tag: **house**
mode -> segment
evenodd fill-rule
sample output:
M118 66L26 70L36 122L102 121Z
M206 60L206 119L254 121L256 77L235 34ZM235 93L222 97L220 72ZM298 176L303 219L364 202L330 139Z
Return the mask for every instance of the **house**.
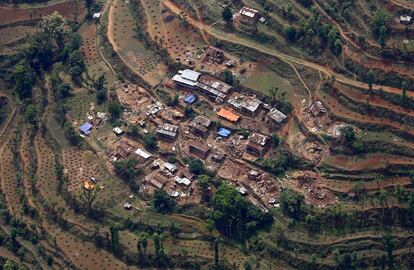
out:
M166 162L161 166L165 169L172 173L176 172L178 170L177 166L171 163L167 162Z
M210 61L214 62L215 63L222 64L224 61L224 51L220 49L213 46L209 46L206 50L203 56L203 62Z
M246 196L250 193L248 191L245 187L239 186L241 187L237 187L236 189L241 195Z
M279 124L283 122L287 117L287 116L283 114L283 113L279 111L275 108L271 108L269 113L268 116L268 117L274 121Z
M225 83L209 75L204 74L188 69L180 70L172 79L176 84L178 86L201 91L210 97L218 102L224 100L232 87L232 86Z
M311 114L315 117L316 117L323 114L327 113L327 110L320 101L316 101L311 103L308 109Z
M194 180L192 179L196 176L194 174L190 172L190 170L186 167L184 167L180 172L182 176L190 180Z
M199 77L197 87L208 96L218 102L220 102L225 99L227 95L230 91L232 87L232 86L225 83L209 75L203 74Z
M231 133L232 132L224 128L219 128L218 132L216 133L221 137L226 138L230 136Z
M149 176L145 177L145 181L149 183L155 187L159 189L161 189L167 184L168 180L168 179L163 176L162 175L158 173L153 173L155 174L147 175Z
M195 141L193 141L189 143L189 152L194 155L201 159L205 159L208 155L209 151L209 149L199 142Z
M196 116L190 124L191 130L194 134L198 136L205 137L208 133L209 128L211 125L211 120L208 118L204 116Z
M240 116L230 111L223 108L218 112L218 114L219 116L231 122L237 122L240 118Z
M148 160L152 157L152 154L143 149L139 148L135 151L135 153L140 161L144 161L144 162Z
M224 160L225 156L225 154L218 152L214 152L211 157L212 161L216 162L217 163L222 162Z
M248 115L252 117L256 116L260 109L263 103L259 100L253 97L247 97L241 96L239 97L235 97L229 98L228 103L229 104L234 108L239 111Z
M253 155L257 156L262 157L264 153L268 150L269 144L269 137L258 133L253 133L253 134L249 136L249 141L246 147L246 152Z
M175 85L181 86L192 89L196 89L197 87L198 80L201 75L201 73L188 69L184 69L186 70L179 70L178 73L171 79L177 84Z
M175 140L176 136L177 136L178 130L179 127L177 126L166 123L162 124L164 125L159 126L156 130L157 135L161 138L168 141Z
M197 97L193 94L191 94L187 95L184 99L184 102L190 105L194 103L196 101Z
M94 13L92 17L94 19L98 20L101 16L101 12L96 12L98 13Z
M131 152L133 148L125 141L122 141L117 147L115 151L115 155L118 159L119 158L125 159Z
M188 179L184 177L175 176L174 178L174 182L176 182L176 183L181 185L188 186L191 184L191 181Z
M252 8L247 6L244 6L239 12L239 20L240 22L251 26L255 24L260 20L261 16L258 10Z
M413 23L413 17L408 15L401 15L399 19L400 21L400 23L408 25L409 24Z
M82 126L81 125L79 129L83 135L88 135L90 134L93 127L93 125L88 122L84 123Z
M122 135L124 132L121 128L117 127L115 127L114 129L113 127L113 132L118 136Z

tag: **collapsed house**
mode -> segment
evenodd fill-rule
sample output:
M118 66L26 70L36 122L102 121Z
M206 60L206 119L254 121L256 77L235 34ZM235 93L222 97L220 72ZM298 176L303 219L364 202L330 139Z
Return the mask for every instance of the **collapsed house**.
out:
M268 149L269 147L269 137L258 133L253 133L253 134L249 136L249 141L246 147L246 152L255 156L262 157Z
M253 97L247 97L242 96L238 97L235 97L229 98L228 103L229 104L234 108L239 111L248 115L252 117L256 116L257 114L260 110L263 103L259 100Z
M318 115L322 115L328 112L327 111L327 110L320 101L315 101L317 102L311 102L308 107L307 110L315 117L320 116Z
M209 46L206 50L202 58L203 63L204 62L211 61L215 63L221 64L223 63L225 58L224 55L224 51L218 48L211 46Z
M117 147L115 151L115 157L123 159L127 158L130 153L131 153L133 149L131 145L127 142L126 141L122 141Z
M183 87L195 90L199 90L214 100L218 102L222 102L226 97L232 88L233 87L209 75L204 74L188 69L185 70L180 70L172 79L177 85Z
M207 155L208 156L210 149L201 143L197 141L191 141L188 145L190 153L201 159L206 159Z
M164 125L159 126L156 130L156 132L159 138L169 141L173 141L177 137L178 129L180 127L166 123L162 124Z
M208 134L209 127L211 126L211 120L208 118L204 116L196 116L192 121L190 124L191 131L196 135L202 137L206 137Z

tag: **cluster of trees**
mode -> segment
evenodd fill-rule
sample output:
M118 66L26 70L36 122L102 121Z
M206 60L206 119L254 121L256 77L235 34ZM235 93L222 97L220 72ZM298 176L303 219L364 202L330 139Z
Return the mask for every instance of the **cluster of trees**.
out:
M386 44L386 39L388 35L389 31L387 24L387 23L389 19L389 15L382 10L377 10L374 15L372 19L371 26L372 31L374 35L378 40L378 41L382 48L384 48Z
M302 19L298 28L291 26L285 26L284 33L287 39L294 42L297 42L303 45L303 47L307 48L311 54L317 54L321 50L326 47L330 48L330 49L335 55L339 55L341 53L343 45L340 35L337 29L329 24L323 23L320 14L314 14L306 19Z
M256 231L272 224L273 220L273 217L271 213L262 211L245 199L241 195L235 188L226 184L221 184L214 195L212 201L213 210L212 219L217 229L225 235L231 238L242 240L252 236Z
M136 178L141 172L141 170L137 169L136 166L138 163L138 161L134 159L125 159L127 160L123 160L115 161L113 164L115 169L115 173L122 179L126 182L133 191L138 192L139 188L139 186L137 182L136 183Z

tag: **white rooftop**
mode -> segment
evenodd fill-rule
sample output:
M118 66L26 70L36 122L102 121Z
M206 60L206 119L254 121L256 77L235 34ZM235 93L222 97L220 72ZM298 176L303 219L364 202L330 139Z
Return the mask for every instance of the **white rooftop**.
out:
M167 162L166 161L163 165L163 167L167 169L167 170L171 172L175 172L177 169L177 168L174 164Z
M240 15L241 13L241 15L253 18L259 11L249 7L246 6L242 8L239 12Z
M191 184L191 181L188 179L184 177L183 178L176 176L175 178L174 176L174 181L179 184L183 184L187 186Z
M136 154L144 158L145 159L147 159L151 157L153 155L148 152L140 148L139 148L135 151L135 155Z
M196 82L201 74L202 73L197 72L193 70L187 69L186 69L182 71L181 70L178 72L181 76L183 78L187 80L193 81Z

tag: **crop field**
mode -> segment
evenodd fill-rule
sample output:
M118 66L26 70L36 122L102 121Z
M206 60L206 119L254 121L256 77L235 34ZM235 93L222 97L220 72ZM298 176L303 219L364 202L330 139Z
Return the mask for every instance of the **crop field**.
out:
M27 34L31 33L34 31L34 27L30 26L13 26L11 27L7 27L0 29L0 46L6 45L17 42L18 41L27 36Z
M104 75L106 79L107 84L109 85L114 81L113 75L109 69L104 63L100 57L97 46L98 30L98 26L92 23L88 23L81 26L79 32L82 38L82 44L80 49L84 58L85 62L87 66L87 72L90 78L95 78L96 80L99 76Z
M109 13L108 28L108 37L114 49L132 70L153 86L157 85L166 71L166 66L161 63L160 58L151 51L145 48L144 44L137 39L134 25L135 25L134 17L130 9L130 5L120 0L115 0L111 5Z
M29 269L306 269L414 269L413 249L414 203L414 55L408 46L413 42L414 24L400 22L400 15L413 15L414 4L410 0L368 1L306 0L101 0L86 8L88 1L54 0L47 3L0 4L0 239L0 264L13 262L16 270L25 265ZM70 26L47 20L55 10L68 20ZM71 43L70 31L79 33L82 39L80 46L62 46ZM27 35L46 37L53 41L43 44ZM92 125L90 135L78 128L86 122ZM102 75L106 78L102 88L96 81ZM37 27L41 19L47 27ZM237 115L223 113L223 108ZM82 56L72 53L79 49Z
M71 21L75 20L75 19L80 21L85 14L85 10L82 2L71 0L62 2L47 4L45 6L41 6L33 8L21 8L9 6L0 6L0 25L6 25L13 24L25 21L39 20L43 17L52 13L56 10L58 12L67 19Z

